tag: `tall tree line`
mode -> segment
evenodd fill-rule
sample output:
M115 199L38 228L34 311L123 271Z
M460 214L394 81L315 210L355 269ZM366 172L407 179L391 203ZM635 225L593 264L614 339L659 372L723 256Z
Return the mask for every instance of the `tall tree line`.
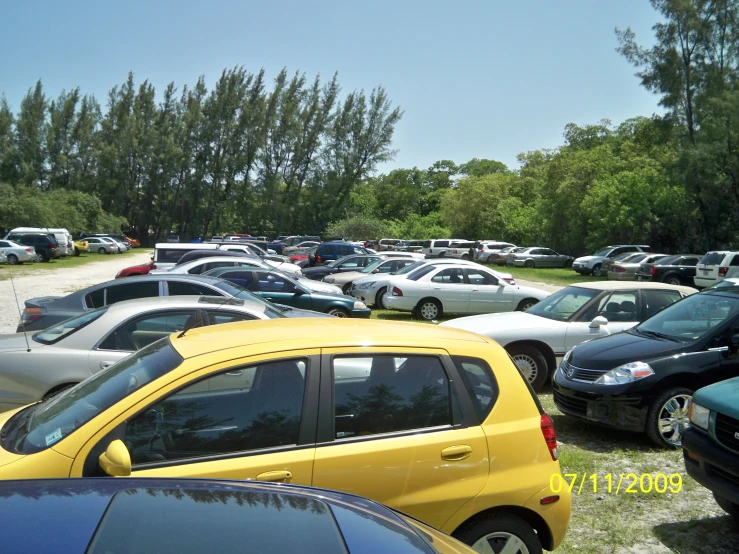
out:
M270 84L262 70L254 74L241 67L224 70L210 91L202 77L191 87L168 84L159 96L150 82L135 83L133 74L109 91L105 108L95 98L76 89L62 92L57 98L48 98L40 81L26 93L16 115L4 99L0 101L0 182L46 192L64 189L99 197L103 210L124 217L139 237L158 237L173 232L188 236L243 231L259 234L302 232L318 233L341 214L354 186L374 172L378 164L393 158L392 133L402 114L380 86L368 93L356 91L343 95L336 75L327 82L283 69Z

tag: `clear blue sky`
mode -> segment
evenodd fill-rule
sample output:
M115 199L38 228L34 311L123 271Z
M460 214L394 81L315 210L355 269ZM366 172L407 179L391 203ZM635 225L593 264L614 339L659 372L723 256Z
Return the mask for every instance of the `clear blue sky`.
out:
M514 167L518 152L560 146L566 123L592 123L606 117L617 123L627 118L659 112L657 98L640 87L633 68L615 52L614 28L632 26L641 42L650 43L657 16L647 0L383 0L227 1L157 0L39 2L5 2L0 27L0 89L16 112L23 95L40 77L49 96L79 86L83 93L92 93L105 105L107 91L133 70L137 83L147 78L161 91L166 83L193 84L201 73L211 85L224 67L243 65L254 72L263 66L271 78L283 67L329 78L337 71L344 91L385 86L391 99L405 111L395 133L394 147L399 150L396 160L380 168L385 171L398 167L427 167L440 158L461 163L475 157L496 159Z

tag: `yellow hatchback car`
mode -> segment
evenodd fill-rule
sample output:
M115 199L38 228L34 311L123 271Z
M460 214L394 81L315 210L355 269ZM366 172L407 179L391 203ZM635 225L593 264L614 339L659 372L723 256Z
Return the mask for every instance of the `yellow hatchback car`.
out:
M518 552L531 554L556 547L565 535L570 515L570 494L550 490L551 475L560 473L553 424L504 349L487 338L464 331L421 324L352 320L275 319L266 321L233 323L191 330L162 339L49 400L0 415L0 479L100 476L204 477L289 482L343 491L365 496L405 512L462 540L480 552Z

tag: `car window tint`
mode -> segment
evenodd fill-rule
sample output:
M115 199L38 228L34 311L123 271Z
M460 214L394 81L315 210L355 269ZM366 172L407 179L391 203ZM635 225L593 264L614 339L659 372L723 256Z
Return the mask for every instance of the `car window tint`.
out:
M326 245L320 250L320 254L326 256L335 256L337 253L337 249L336 245Z
M488 364L483 360L471 357L453 356L452 358L454 362L473 403L476 412L481 422L485 419L491 410L498 393L497 385L492 372Z
M408 274L407 280L412 281L416 281L420 279L420 278L438 268L433 265L426 265L421 267L413 272L409 275Z
M706 265L717 265L721 264L726 255L723 253L713 252L709 252L702 257L699 263Z
M680 293L676 291L646 290L643 293L645 308L645 318L648 319L669 305L681 299Z
M449 241L443 240L439 240L434 243L434 247L437 248L448 247L449 245Z
M466 269L467 276L469 280L470 284L477 285L498 285L498 280L492 275L484 271L477 269Z
M238 313L221 311L209 310L207 315L208 315L210 325L216 325L228 323L252 320L258 319L254 315L245 313Z
M0 248L7 248L11 247L10 243L4 241L0 241Z
M309 361L305 359L285 360L229 370L197 382L167 397L143 411L129 421L124 441L129 448L134 466L146 463L248 451L296 444L297 440L305 386L305 370Z
M545 255L555 256L558 255L557 252L554 251L549 249L542 249L541 253Z
M681 261L681 265L688 266L696 266L699 260L695 257L691 257L689 258L684 258L682 262Z
M357 247L353 247L353 252L357 254L363 254L366 252L363 248Z
M431 281L435 283L450 284L463 284L464 282L463 270L460 268L448 268L441 271L432 277Z
M730 266L739 266L739 254L735 254L737 255L734 255L732 259L731 258Z
M273 273L258 273L259 285L259 290L263 292L273 292L290 293L295 291L295 285L291 282Z
M615 292L599 303L599 312L595 315L605 317L608 321L619 322L623 322L638 321L637 310L637 291L631 291L629 292Z
M239 286L249 290L255 290L254 280L252 271L227 271L217 276L221 278L227 280Z
M96 308L104 306L104 299L105 289L101 288L90 293L85 296L85 303L88 308Z
M159 282L155 281L143 282L137 281L133 283L121 285L115 285L107 287L106 296L106 305L110 305L122 301L134 299L159 296Z
M217 291L198 285L190 283L177 281L167 281L169 296L192 295L218 295Z
M184 329L202 326L203 322L199 321L196 310L188 310L159 314L150 314L126 323L108 335L100 345L99 348L104 350L133 351L139 350L159 339L166 337L175 332L183 331Z
M334 266L340 268L350 268L365 267L367 259L363 258L354 257L340 263Z
M419 356L401 357L389 355L378 355L370 357L338 357L333 359L333 368L335 435L337 439L447 425L452 423L449 383L447 376L438 358L429 356Z

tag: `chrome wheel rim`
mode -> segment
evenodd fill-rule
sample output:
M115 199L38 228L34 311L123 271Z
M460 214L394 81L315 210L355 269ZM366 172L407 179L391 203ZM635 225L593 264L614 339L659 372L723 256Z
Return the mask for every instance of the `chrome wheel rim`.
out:
M538 374L538 366L533 358L527 355L519 354L512 357L518 368L520 369L524 376L530 383L534 381Z
M43 258L42 257L40 254L36 253L34 256L34 261L37 262L41 262Z
M387 308L384 303L384 296L388 289L384 288L377 293L376 304L380 309L387 309Z
M327 314L336 317L343 318L347 317L347 313L346 315L342 310L336 309L332 309L327 312Z
M601 274L602 267L600 266L596 266L598 267L593 268L592 272L594 276L600 276Z
M421 315L424 319L431 320L437 317L439 312L438 308L435 303L431 302L427 302L422 305L419 311Z
M99 248L98 253L101 254L105 254L106 252L104 248Z
M7 261L8 265L15 265L18 263L18 259L17 257L13 255L9 255L8 257L7 255Z
M676 278L671 278L667 280L667 284L676 285L680 285L680 280Z
M688 412L690 407L691 395L684 394L672 397L665 402L660 410L658 420L658 428L661 436L665 442L673 446L680 447L683 433L689 426Z
M529 551L524 542L518 537L510 533L504 532L494 532L486 535L482 537L472 545L472 549L483 554L529 554Z

